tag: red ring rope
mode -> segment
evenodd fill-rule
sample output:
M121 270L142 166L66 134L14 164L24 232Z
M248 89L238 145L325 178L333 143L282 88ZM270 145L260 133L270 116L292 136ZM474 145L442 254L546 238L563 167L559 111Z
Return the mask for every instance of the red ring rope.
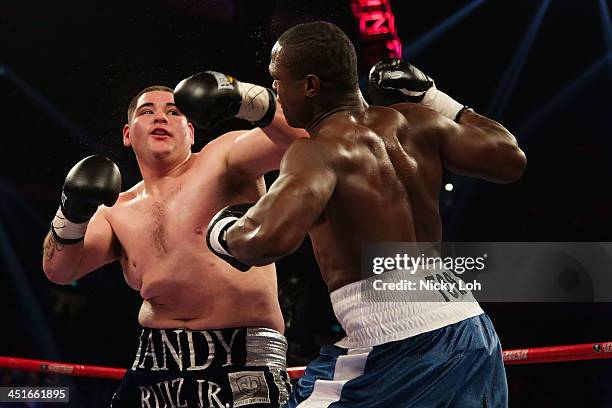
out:
M612 342L603 342L601 343L594 343L519 349L503 351L503 357L505 365L527 364L602 359L612 359ZM120 380L127 369L75 364L0 356L0 368L7 368L17 370L52 373L73 376ZM288 372L291 379L299 379L303 374L306 367L290 367Z

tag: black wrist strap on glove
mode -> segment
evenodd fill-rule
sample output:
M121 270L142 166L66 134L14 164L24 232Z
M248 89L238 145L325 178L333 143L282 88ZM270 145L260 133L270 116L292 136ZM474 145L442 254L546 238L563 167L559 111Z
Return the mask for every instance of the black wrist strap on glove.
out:
M208 227L206 239L207 245L211 252L228 263L235 268L243 272L248 271L252 266L245 264L234 257L231 253L225 237L228 230L253 204L248 204L239 204L226 207L218 212L212 219Z
M69 239L60 237L56 232L52 224L50 229L52 236L55 241L61 244L68 245L75 244L84 240L84 236L80 238L74 239Z
M460 119L462 115L465 111L469 111L474 112L474 110L468 106L466 104L457 114L454 120L455 122L459 122Z
M276 109L276 96L272 89L266 88L267 94L268 92L269 102L268 109L263 117L257 121L253 122L253 125L262 128L268 126L273 120L275 115Z

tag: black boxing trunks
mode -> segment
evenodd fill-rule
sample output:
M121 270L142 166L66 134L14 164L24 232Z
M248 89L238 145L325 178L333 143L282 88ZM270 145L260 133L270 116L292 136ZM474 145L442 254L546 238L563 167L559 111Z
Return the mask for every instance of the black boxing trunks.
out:
M246 407L250 408L279 407L288 401L290 385L286 369L287 342L284 336L274 330L265 328L242 328L195 331L180 329L157 329L143 328L135 361L124 377L111 402L111 408L135 407L150 408L190 407L231 408Z

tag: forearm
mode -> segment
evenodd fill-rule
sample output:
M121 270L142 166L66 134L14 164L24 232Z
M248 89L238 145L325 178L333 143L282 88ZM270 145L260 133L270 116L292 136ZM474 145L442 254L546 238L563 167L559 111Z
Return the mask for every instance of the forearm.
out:
M318 173L314 167L309 174L295 170L286 171L289 164L285 163L280 176L264 196L226 231L226 239L230 252L239 260L252 265L263 265L273 262L290 254L299 248L312 225L322 212L335 187L335 175L330 175L327 170ZM288 162L302 160L311 164L316 163L319 156L313 157L306 151L296 154L294 148L307 141L295 143L284 159Z
M296 250L299 245L292 244L290 237L274 233L274 227L265 225L249 217L245 216L228 229L226 236L226 240L231 253L235 258L249 265L258 266L266 265L274 262L288 255Z
M102 204L112 208L118 197L121 187L121 175L115 163L102 155L94 155L85 158L72 167L65 179L62 191L62 202L51 222L51 229L43 242L43 269L48 278L55 283L62 284L69 283L113 258L111 251L113 239L112 229L102 212L97 210L105 208ZM84 265L84 259L89 262Z
M82 259L84 246L83 241L73 244L63 244L55 240L50 231L45 238L43 245L43 263L42 261L43 270L48 279L55 283L62 284L70 283L76 279L77 271L79 265Z
M276 107L276 111L273 120L269 125L262 128L262 129L270 140L276 145L284 150L285 150L290 146L292 142L299 138L309 137L308 133L303 129L294 128L288 125L281 107L277 100Z
M286 242L279 236L274 234L273 229L269 228L270 224L265 222L265 213L248 211L255 205L247 203L228 206L218 212L209 223L207 234L207 245L211 252L227 262L233 267L244 272L248 271L251 266L259 266L266 265L293 251L284 249L281 243ZM295 247L299 246L299 242Z
M324 154L312 140L303 140L294 142L285 155L279 177L264 196L255 204L241 204L225 207L215 215L208 226L207 237L208 248L215 254L241 270L249 270L241 266L268 264L292 253L298 248L314 223L321 215L335 189L336 175L327 161L323 158Z
M249 177L258 178L270 171L278 169L282 158L285 152L294 141L298 139L308 137L306 130L293 128L288 125L279 104L273 119L270 124L264 127L257 127L246 132L237 137L228 154L228 168L231 170L237 170L237 173Z

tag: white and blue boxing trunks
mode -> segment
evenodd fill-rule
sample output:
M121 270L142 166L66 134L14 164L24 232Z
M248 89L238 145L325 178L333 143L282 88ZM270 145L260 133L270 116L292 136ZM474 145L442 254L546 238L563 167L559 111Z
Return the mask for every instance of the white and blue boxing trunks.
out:
M290 408L372 408L507 407L507 384L499 340L491 322L470 293L466 291L438 299L435 293L422 292L399 296L394 292L381 292L370 298L373 280L382 278L378 276L347 285L331 293L331 299L335 314L348 336L334 345L323 346L317 359L309 364L285 407ZM405 278L414 280L414 275L406 276L404 270L382 274L384 281L393 282ZM433 274L437 272L428 271L422 274Z

